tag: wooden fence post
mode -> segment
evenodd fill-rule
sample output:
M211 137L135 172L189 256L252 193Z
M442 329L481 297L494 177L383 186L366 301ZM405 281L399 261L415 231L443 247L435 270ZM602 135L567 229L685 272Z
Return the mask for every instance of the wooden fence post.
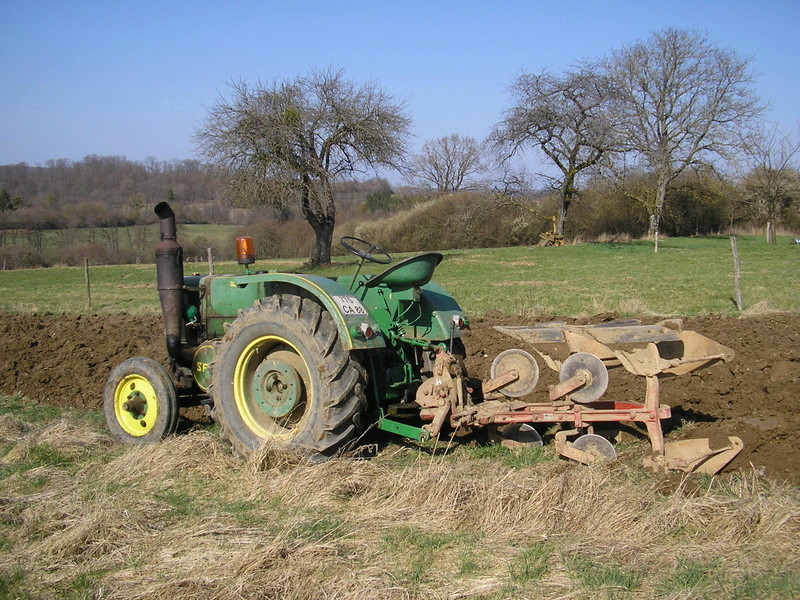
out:
M740 265L738 251L737 240L736 236L731 236L731 244L734 263L735 300L738 311L743 311L743 306L740 283Z
M208 261L209 275L214 275L214 266L213 262L212 249L209 247L207 250Z
M87 296L87 304L88 308L92 309L91 291L88 258L84 257L84 272L86 288Z

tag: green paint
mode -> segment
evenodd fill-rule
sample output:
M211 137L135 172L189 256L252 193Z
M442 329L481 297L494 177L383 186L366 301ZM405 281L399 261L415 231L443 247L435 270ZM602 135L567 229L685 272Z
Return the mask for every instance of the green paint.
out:
M419 441L426 441L430 439L430 435L424 429L406 424L386 418L382 418L378 423L378 429Z

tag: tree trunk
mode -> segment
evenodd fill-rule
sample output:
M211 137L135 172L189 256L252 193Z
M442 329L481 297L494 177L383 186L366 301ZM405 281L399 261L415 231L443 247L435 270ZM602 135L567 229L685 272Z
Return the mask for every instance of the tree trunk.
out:
M333 199L332 189L327 181L322 181L320 186L323 196L322 202L318 197L319 191L314 185L309 176L304 175L301 199L303 214L315 233L315 245L310 259L312 266L329 265L331 261L331 249L335 224L335 207ZM312 203L312 199L319 200Z
M656 236L659 230L660 224L660 212L658 208L654 207L650 212L649 216L648 237L652 239Z
M653 207L648 211L649 215L649 221L648 236L652 239L656 239L659 231L661 218L665 201L667 183L666 179L660 179L657 184L655 202Z
M557 220L555 234L563 238L565 229L565 224L567 219L567 215L571 201L573 190L574 176L566 176L562 185L560 192L560 200Z
M316 224L312 224L315 234L315 244L311 259L312 266L327 265L331 263L331 251L335 222L331 219L324 219Z

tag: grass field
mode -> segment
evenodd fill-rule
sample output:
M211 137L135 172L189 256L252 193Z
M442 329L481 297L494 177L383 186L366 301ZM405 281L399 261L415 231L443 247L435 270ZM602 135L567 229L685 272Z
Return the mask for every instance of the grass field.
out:
M445 261L437 268L435 279L455 296L468 314L478 315L492 309L511 314L553 314L567 316L592 315L611 311L626 315L695 315L709 313L735 314L733 263L730 240L726 237L665 239L656 254L650 242L610 243L588 243L555 248L522 247L447 251ZM54 268L0 272L0 310L15 312L119 312L142 313L159 311L153 265L93 266L90 271L92 305L89 309L83 268ZM742 297L746 310L800 311L800 246L791 244L789 238L780 238L777 245L767 245L760 236L739 237ZM307 271L302 260L258 260L257 269L308 272L329 276L354 272L356 260L339 256L337 265ZM206 262L186 264L186 273L208 274ZM214 266L218 273L242 272L235 263L220 263ZM379 272L377 265L367 265L368 272Z

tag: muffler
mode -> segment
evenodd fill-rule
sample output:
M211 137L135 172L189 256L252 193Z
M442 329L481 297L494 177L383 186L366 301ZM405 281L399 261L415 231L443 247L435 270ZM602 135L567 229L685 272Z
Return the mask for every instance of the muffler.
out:
M170 357L176 360L180 360L182 347L181 338L184 275L182 246L176 240L177 234L175 214L167 202L161 202L155 206L154 211L160 220L160 227L161 239L155 250L157 278L157 284L164 322L167 352Z

